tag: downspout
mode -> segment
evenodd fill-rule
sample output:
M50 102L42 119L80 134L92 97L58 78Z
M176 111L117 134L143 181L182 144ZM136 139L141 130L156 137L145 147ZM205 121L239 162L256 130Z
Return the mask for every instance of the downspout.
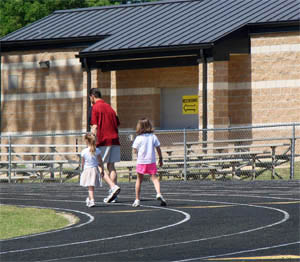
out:
M91 108L91 103L89 94L90 94L91 87L92 81L91 74L91 70L87 63L87 59L85 57L84 60L84 66L86 70L87 74L87 100L86 117L87 121L86 130L88 132L90 132L90 125L89 121Z
M202 49L201 48L200 53L202 64L202 121L203 137L203 141L207 141L207 124L208 120L207 115L208 110L207 109L207 61L204 50ZM205 143L204 142L203 147L205 147L208 145Z

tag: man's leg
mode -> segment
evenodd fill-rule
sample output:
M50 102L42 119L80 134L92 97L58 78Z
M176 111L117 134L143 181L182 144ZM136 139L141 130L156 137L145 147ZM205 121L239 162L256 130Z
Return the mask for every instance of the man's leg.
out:
M115 164L113 163L107 163L108 174L111 180L116 184L117 184L117 173L115 168Z

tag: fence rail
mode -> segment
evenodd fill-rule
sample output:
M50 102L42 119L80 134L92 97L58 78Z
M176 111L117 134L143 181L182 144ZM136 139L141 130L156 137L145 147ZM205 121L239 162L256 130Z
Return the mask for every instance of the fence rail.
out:
M155 130L160 141L164 160L164 166L158 170L161 179L175 179L179 180L202 179L300 179L300 122L291 124L258 126L247 126L227 128L168 130ZM0 136L0 182L22 182L26 180L33 182L43 182L58 181L62 183L74 178L78 179L81 171L81 161L80 152L85 146L82 133L69 133L65 134L53 134ZM115 164L120 178L130 181L135 177L136 158L131 148L135 135L135 131L120 131L121 153L121 162Z

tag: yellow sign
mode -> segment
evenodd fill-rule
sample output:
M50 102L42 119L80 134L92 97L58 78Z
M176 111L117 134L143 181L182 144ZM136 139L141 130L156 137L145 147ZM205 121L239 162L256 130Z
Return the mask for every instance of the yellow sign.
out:
M183 96L182 99L182 114L198 114L198 96L196 95L191 95L189 96Z

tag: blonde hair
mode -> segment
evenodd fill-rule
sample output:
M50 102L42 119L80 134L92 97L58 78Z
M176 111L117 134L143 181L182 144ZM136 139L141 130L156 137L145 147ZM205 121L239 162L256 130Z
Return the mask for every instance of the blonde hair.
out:
M84 137L89 148L90 148L90 152L93 154L95 154L96 150L96 139L95 135L91 133L89 133L85 134L85 137Z
M143 118L139 120L138 121L136 128L136 132L138 136L139 135L146 133L153 133L154 131L154 130L151 123L149 119L145 118Z

